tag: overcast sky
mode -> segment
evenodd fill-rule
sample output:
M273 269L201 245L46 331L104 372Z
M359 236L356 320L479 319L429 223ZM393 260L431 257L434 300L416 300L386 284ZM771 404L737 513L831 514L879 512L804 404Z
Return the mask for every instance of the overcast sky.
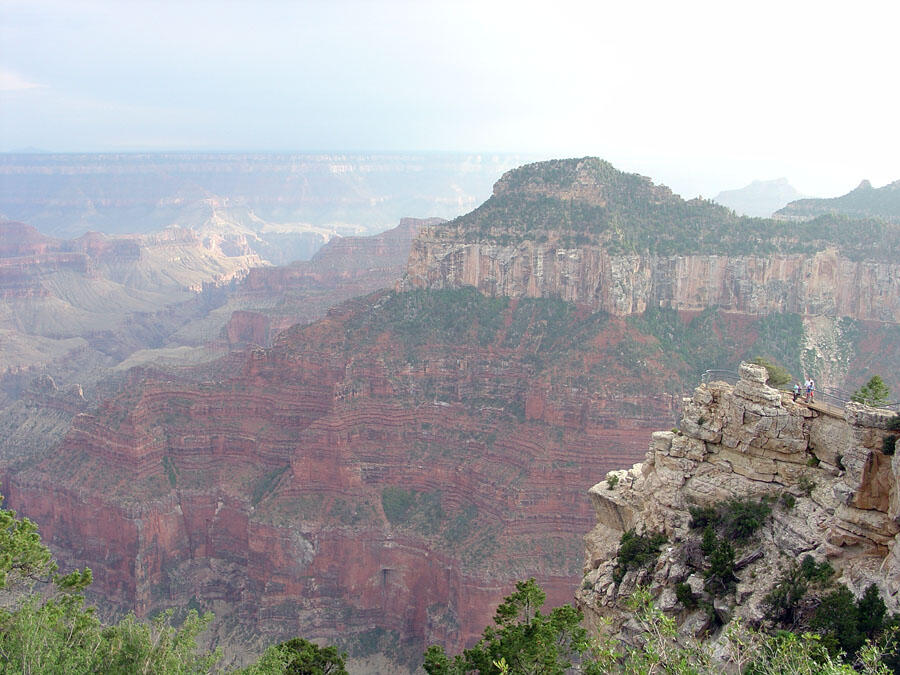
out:
M554 157L600 155L624 169L646 174L687 196L740 187L755 179L787 178L803 193L825 196L846 193L865 177L878 186L900 178L899 2L688 1L498 2L383 1L282 1L0 0L0 150L99 151L151 150L504 151Z

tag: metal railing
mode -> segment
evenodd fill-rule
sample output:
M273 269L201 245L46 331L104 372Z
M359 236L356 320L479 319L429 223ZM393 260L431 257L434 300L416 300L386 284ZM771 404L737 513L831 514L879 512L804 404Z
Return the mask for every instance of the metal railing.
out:
M826 387L821 390L816 390L815 395L818 398L823 398L830 402L842 407L852 400L852 393L846 391L835 387ZM729 382L738 381L740 377L739 373L735 371L716 369L709 369L704 372L701 377L701 383L708 383L713 380L720 380ZM877 409L890 410L900 410L900 401L896 401L876 406L871 406ZM792 392L792 384L791 387L782 390ZM801 396L805 396L805 391L801 391Z

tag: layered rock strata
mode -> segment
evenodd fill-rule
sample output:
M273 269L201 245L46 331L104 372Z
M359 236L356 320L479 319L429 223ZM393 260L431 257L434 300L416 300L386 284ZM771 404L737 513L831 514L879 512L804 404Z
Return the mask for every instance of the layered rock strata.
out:
M900 264L848 260L836 247L809 255L737 256L715 255L614 255L601 246L590 245L571 248L531 241L507 245L491 242L466 242L441 227L425 228L413 246L408 267L408 284L419 287L446 288L471 285L486 294L514 297L556 297L621 316L645 312L648 307L659 306L694 312L715 305L725 310L750 314L784 312L852 317L864 320L900 322Z
M671 416L676 400L665 394L647 395L647 378L635 383L633 395L609 391L605 378L629 376L605 368L605 352L635 339L625 322L575 313L560 303L502 303L470 293L384 293L334 309L324 321L282 332L272 349L252 349L209 367L175 375L133 370L121 393L90 414L78 415L62 443L36 466L6 474L3 487L8 503L41 524L42 535L65 565L88 565L94 572L94 590L111 606L146 614L162 607L192 603L216 610L225 642L252 650L257 639L268 642L296 635L345 642L356 651L379 635L378 651L418 659L426 643L439 642L455 650L469 643L491 619L492 610L518 579L537 576L553 604L567 603L580 577L581 537L594 518L583 494L583 479L636 459L647 431ZM584 343L573 347L569 332L580 328ZM554 339L572 351L556 353Z
M741 364L739 381L733 386L721 381L700 385L686 402L679 431L654 432L645 461L628 470L612 472L607 481L590 488L597 524L586 538L587 554L584 580L577 601L593 616L609 615L625 621L624 601L638 584L649 584L662 608L676 614L689 632L698 632L710 625L702 610L691 613L676 600L675 584L686 583L699 594L704 590L704 579L687 563L685 542L700 536L691 527L691 507L712 507L732 499L771 498L772 516L749 546L755 557L739 568L736 588L715 605L726 622L735 616L755 624L765 617L764 598L772 589L783 568L807 555L831 562L843 582L858 593L875 582L890 609L900 608L900 501L898 497L900 459L884 454L885 438L899 435L888 428L895 414L850 403L841 411L824 414L792 401L792 396L766 386L766 370L757 365ZM636 534L663 533L667 540L658 558L648 567L628 571L618 584L613 577L622 533L633 530Z

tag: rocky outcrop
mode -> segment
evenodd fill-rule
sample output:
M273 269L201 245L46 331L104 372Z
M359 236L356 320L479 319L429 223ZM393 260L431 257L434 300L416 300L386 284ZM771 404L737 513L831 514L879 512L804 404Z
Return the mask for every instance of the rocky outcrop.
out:
M707 626L699 611L695 617L676 600L674 585L688 583L698 597L704 590L704 578L689 565L690 549L698 547L699 533L691 528L691 508L713 507L733 499L769 499L773 514L748 546L738 552L736 588L715 602L722 604L725 622L736 616L755 624L764 618L764 599L785 566L808 554L831 563L840 575L840 580L857 592L875 582L892 611L900 607L900 568L898 479L900 467L897 457L884 454L885 438L898 434L887 429L895 414L850 403L842 410L830 408L828 414L793 402L791 396L767 386L764 368L744 363L735 386L720 381L700 385L685 403L680 430L654 433L645 461L626 471L611 472L609 479L589 490L598 522L588 536L584 583L578 593L578 601L592 616L611 615L625 621L624 600L638 583L649 584L663 609L675 612L692 631ZM640 535L662 533L667 541L657 559L647 567L629 570L618 583L614 577L620 540L626 530Z

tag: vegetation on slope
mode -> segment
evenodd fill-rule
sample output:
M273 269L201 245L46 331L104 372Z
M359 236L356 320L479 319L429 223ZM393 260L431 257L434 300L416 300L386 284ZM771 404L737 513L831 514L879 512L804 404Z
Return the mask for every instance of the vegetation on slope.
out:
M779 211L776 215L793 218L812 218L827 214L840 214L855 218L879 218L900 223L900 180L876 189L867 181L863 181L857 188L843 196L829 199L804 199L793 201Z
M152 673L179 674L220 672L216 665L221 659L221 651L199 651L196 639L212 619L211 613L201 617L191 609L179 626L173 626L173 611L162 612L148 623L130 614L115 624L103 625L96 616L94 608L85 606L84 591L93 580L89 568L60 575L47 547L42 544L36 525L27 518L19 518L14 511L0 508L0 673ZM311 673L345 675L344 656L333 647L320 647L299 637L269 648L256 663L240 671L246 675L273 675L283 673Z
M768 634L737 624L721 638L715 658L709 645L679 636L675 621L655 607L647 590L639 588L629 600L634 625L639 627L635 648L605 635L591 641L581 624L582 612L566 604L545 615L540 610L546 596L532 580L516 583L516 590L498 607L493 626L487 626L477 644L450 659L441 646L433 645L425 652L424 670L430 675L505 675L524 673L563 675L574 666L585 675L670 673L681 675L719 675L727 664L729 671L747 675L851 675L858 673L885 675L891 672L887 666L894 650L893 633L884 641L865 640L853 661L830 651L819 635L784 631ZM864 597L860 602L868 608L872 603Z
M505 174L495 187L494 194L477 209L446 224L446 231L458 231L466 241L486 241L513 246L527 240L553 242L564 248L593 244L605 246L612 254L686 255L690 254L767 255L778 253L810 254L837 245L850 259L893 260L900 251L900 227L875 219L855 220L839 215L824 215L810 222L794 223L781 220L745 217L702 197L686 201L642 175L622 173L598 157L549 161L526 165Z

